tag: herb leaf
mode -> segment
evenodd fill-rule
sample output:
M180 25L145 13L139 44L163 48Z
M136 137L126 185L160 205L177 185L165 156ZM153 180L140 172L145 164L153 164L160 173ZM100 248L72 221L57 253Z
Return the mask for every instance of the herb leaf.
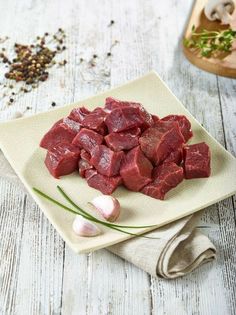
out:
M192 29L191 38L184 38L183 41L184 46L190 48L195 49L200 52L201 56L210 58L212 56L217 57L220 53L229 52L231 51L233 41L236 39L236 31L231 29L224 30L218 31L209 31L204 29L200 32L196 32L195 26L193 24Z

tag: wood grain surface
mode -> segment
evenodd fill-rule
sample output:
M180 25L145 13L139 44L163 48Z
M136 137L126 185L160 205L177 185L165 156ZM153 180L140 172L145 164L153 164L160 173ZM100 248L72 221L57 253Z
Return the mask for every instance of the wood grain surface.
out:
M236 314L236 258L235 247L236 243L235 198L230 198L207 209L202 216L202 225L209 226L203 230L211 239L218 249L217 261L207 264L186 277L170 281L154 278L105 250L101 250L87 255L75 255L64 243L29 196L15 184L2 178L0 184L0 315L16 314L21 315L34 315L57 314L70 315L100 315L111 314L120 315L179 314L209 315ZM132 0L128 1L102 0L59 1L50 0L44 1L36 0L6 1L0 0L0 22L1 36L8 35L14 41L28 43L32 38L45 32L55 32L59 26L67 31L67 49L64 56L68 61L66 67L52 70L49 80L42 84L40 88L17 99L13 106L8 106L1 100L1 120L10 118L15 109L23 111L27 106L33 107L26 115L49 110L53 101L59 106L72 102L105 90L144 74L153 69L157 71L174 93L211 134L232 153L236 156L236 80L216 76L197 69L188 62L183 55L180 43L187 19L192 5L191 1ZM86 62L80 63L80 57L89 60L94 53L98 55L97 66L92 68ZM108 59L107 54L116 40L120 42L112 48L112 56ZM107 27L111 20L115 20L113 26ZM6 42L5 47L11 44Z

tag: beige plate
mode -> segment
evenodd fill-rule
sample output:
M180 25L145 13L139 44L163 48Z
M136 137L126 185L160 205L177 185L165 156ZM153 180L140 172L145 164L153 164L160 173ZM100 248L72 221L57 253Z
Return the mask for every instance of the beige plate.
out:
M33 185L62 201L62 197L57 193L56 185L60 184L83 208L89 210L87 202L101 193L87 186L86 181L76 174L67 176L57 180L50 176L44 164L45 150L38 148L39 141L55 121L67 115L73 107L85 105L91 109L104 103L106 96L112 96L125 100L129 100L141 102L147 110L160 116L171 114L185 114L190 120L194 131L193 143L204 141L210 146L212 154L212 176L207 179L184 180L178 187L167 194L165 201L156 200L139 193L130 192L124 188L119 188L113 195L119 198L122 207L122 214L117 223L128 225L146 225L155 224L161 226L195 212L231 195L236 192L236 159L229 153L215 140L207 132L190 114L155 73L151 73L141 78L107 92L80 102L33 116L4 123L0 125L0 147L16 172L24 184L47 217L63 238L74 251L80 253L94 250L126 240L131 236L105 228L100 236L89 238L78 237L74 235L71 227L74 216L42 199L32 191ZM136 232L145 232L144 228Z

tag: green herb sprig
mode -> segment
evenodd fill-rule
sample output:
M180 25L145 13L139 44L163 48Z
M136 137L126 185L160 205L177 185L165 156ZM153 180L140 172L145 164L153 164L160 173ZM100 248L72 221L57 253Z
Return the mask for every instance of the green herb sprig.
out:
M216 58L220 53L226 53L231 51L233 41L236 39L236 31L229 28L229 29L218 31L211 31L204 29L200 32L196 32L195 26L193 24L191 36L189 39L185 38L183 42L184 46L186 47L195 49L200 52L201 56L210 58L213 54Z
M103 221L98 219L77 205L65 192L60 186L57 186L57 188L60 193L75 209L72 209L51 197L37 188L33 187L33 189L37 194L53 203L62 208L65 210L77 215L80 215L86 219L93 222L103 225L107 227L118 231L126 234L138 237L142 237L150 239L157 239L159 238L146 236L142 234L138 234L134 233L124 230L125 229L135 229L144 228L155 227L156 225L131 226L125 225L120 225L108 222Z

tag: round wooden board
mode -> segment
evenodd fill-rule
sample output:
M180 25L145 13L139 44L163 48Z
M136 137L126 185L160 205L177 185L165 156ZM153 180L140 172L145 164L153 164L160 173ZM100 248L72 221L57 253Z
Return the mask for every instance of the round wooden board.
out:
M200 68L204 70L218 75L227 77L236 78L236 50L227 55L222 59L211 58L207 58L199 56L199 53L197 53L191 49L183 46L183 51L186 57L191 63ZM204 29L211 30L220 30L229 28L229 25L222 25L219 21L213 22L208 20L205 16L203 11L206 4L208 0L196 0L192 10L192 13L188 22L185 33L184 38L189 38L191 35L192 26L195 25L196 31ZM233 15L236 21L236 9Z

